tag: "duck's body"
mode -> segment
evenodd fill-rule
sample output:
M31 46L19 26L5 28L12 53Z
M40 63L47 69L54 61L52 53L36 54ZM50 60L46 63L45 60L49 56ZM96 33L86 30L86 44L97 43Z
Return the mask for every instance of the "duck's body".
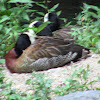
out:
M31 72L34 70L38 71L40 70L44 70L56 67L58 67L70 62L70 61L75 60L81 57L82 55L82 49L86 49L84 47L77 45L72 43L72 44L67 41L63 41L65 40L59 38L45 37L40 37L36 38L35 42L28 47L28 48L24 50L20 57L17 57L17 55L15 51L15 48L11 49L6 55L5 60L6 58L6 65L8 69L12 72L20 73ZM69 53L70 52L72 53Z

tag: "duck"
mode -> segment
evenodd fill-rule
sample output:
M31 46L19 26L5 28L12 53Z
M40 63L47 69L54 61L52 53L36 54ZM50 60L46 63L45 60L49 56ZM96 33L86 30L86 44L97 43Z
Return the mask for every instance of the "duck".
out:
M24 50L22 50L22 54L19 56L18 57L18 52L15 51L17 51L16 47L15 47L8 51L8 52L5 57L5 60L6 66L11 73L27 73L35 71L39 71L46 70L53 68L60 67L66 64L72 62L70 61L75 61L81 57L82 57L82 54L83 50L89 51L88 50L88 49L84 47L73 43L74 42L69 41L65 41L64 39L53 37L46 36L30 37L32 36L27 33L25 34L29 36L28 39L30 40L31 44ZM19 39L19 44L21 40L22 41L23 40Z
M52 23L48 24L48 26L51 30L53 32L59 29L60 29L60 19L58 15L57 15L55 11L51 11L51 12L45 14L44 18L44 22L47 22L48 21Z
M38 36L53 36L52 32L49 26L48 25L39 32L36 34L35 31L32 29L31 29L34 25L37 29L41 24L42 26L43 22L41 21L33 21L33 22L29 24L29 27L30 29L28 29L28 32L32 34L35 34Z

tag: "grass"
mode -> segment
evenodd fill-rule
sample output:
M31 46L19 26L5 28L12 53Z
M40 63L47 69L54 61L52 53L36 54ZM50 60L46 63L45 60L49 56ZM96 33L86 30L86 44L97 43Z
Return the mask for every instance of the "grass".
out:
M86 69L82 69L84 68L82 66L73 72L70 78L64 79L63 83L57 86L54 92L55 92L55 94L59 95L57 96L62 96L66 94L73 93L71 92L79 91L90 90L90 87L89 86L93 83L97 81L97 79L93 79L95 80L89 82L88 79L89 74L90 74L89 70L89 66L88 64Z
M77 25L81 26L80 28L76 29L72 29L72 32L71 32L74 37L74 39L77 43L86 47L92 50L96 53L100 53L100 8L96 6L92 5L89 5L84 3L84 6L82 8L83 11L76 17L77 23Z
M31 93L27 93L15 90L14 87L12 90L11 86L12 88L12 82L8 83L8 84L4 82L5 77L3 73L3 69L1 67L0 72L0 100L51 100L51 96L53 95L54 96L60 96L70 93L77 91L91 90L90 89L90 84L91 86L93 82L94 83L99 79L93 79L92 81L88 81L88 76L90 75L89 68L89 64L86 69L83 69L82 65L81 67L79 67L76 71L76 67L72 67L74 68L75 68L75 69L72 74L70 78L65 78L61 80L64 82L59 85L55 86L56 87L55 89L51 89L52 85L50 84L55 80L51 79L50 79L46 76L39 72L38 73L36 72L31 73L31 76L28 80L27 78L26 84L30 86L31 90L32 91L34 91L30 94ZM99 91L99 88L98 89Z

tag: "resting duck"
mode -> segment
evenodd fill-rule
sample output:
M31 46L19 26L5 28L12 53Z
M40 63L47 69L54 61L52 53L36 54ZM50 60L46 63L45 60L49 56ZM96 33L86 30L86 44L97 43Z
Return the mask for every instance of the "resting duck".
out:
M48 24L48 25L52 32L53 32L59 29L60 27L60 19L58 15L57 17L57 14L53 11L48 13L44 16L44 22L50 21L52 23Z
M11 71L9 72L16 73L23 73L32 72L33 70L38 71L42 70L46 70L48 69L57 67L62 66L70 62L70 61L74 61L81 57L82 55L82 53L83 49L87 50L89 50L79 45L72 43L68 41L64 41L63 39L52 37L45 36L44 38L44 36L36 37L36 38L29 36L29 39L31 43L30 46L29 46L24 50L22 50L22 53L19 57L18 54L16 47L11 49L12 50L9 50L5 57L6 64L7 68ZM20 44L20 40L19 38L19 42Z

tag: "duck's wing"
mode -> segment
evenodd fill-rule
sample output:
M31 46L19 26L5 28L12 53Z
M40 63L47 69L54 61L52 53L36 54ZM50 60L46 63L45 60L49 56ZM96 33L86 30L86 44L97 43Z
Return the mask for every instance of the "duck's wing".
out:
M28 62L28 64L26 66L27 71L29 72L33 70L39 71L40 70L46 70L48 69L57 67L62 66L70 62L71 61L78 59L80 56L81 58L82 53L82 49L84 49L84 47L82 47L82 46L71 43L66 42L62 39L49 37L43 38L45 37L41 38L43 37L39 38L37 38L35 42L33 43L35 44L33 44L26 49L22 55L22 56L25 55L26 55L25 58L27 55L27 62L28 60L32 62Z
M63 39L48 37L43 38L45 37L42 38L38 38L35 42L34 44L33 44L25 50L25 51L27 55L27 57L28 55L30 59L34 59L37 60L37 59L46 57L49 58L60 55L64 55L70 52L70 51L65 53L65 50L64 52L64 54L62 50L63 50L65 49L62 49L66 47L67 50L67 44L68 45L70 44L68 42L64 42L64 40Z
M42 37L44 38L40 37L38 38L37 39L34 44L33 44L25 50L26 53L29 58L32 59L36 60L40 58L46 58L44 57L49 58L54 57L60 55L65 55L70 52L74 53L76 52L78 54L76 58L80 58L82 54L82 49L86 49L82 46L78 45L71 42L65 41L63 39L50 37Z
M80 56L78 55L82 55L82 49L84 49L84 47L77 45L73 43L67 41L67 42L62 39L50 37L37 37L36 42L35 40L34 44L31 44L28 48L24 50L22 54L16 61L15 67L14 65L13 68L14 71L13 72L23 73L24 72L32 72L33 70L37 71L42 70L46 70L48 69L57 67L62 66L70 62L71 61L78 59Z
M43 57L45 58L41 58L37 60L34 62L33 62L30 64L28 69L31 69L31 72L33 70L37 71L46 70L48 69L60 67L68 63L72 60L77 56L77 53L75 53L69 52L68 54L64 55L60 55L49 58Z

